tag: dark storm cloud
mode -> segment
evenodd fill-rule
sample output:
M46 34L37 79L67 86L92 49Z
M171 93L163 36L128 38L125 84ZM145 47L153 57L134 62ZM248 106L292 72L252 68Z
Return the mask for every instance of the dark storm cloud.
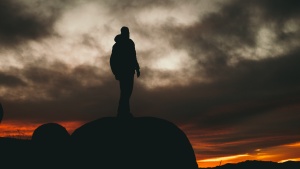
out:
M6 115L6 118L17 120L25 120L25 119L39 122L63 120L78 120L78 121L101 117L102 114L106 115L114 110L115 106L108 106L118 101L113 99L118 96L117 92L111 91L110 88L114 86L118 89L117 84L115 85L105 76L99 75L99 68L94 67L87 65L83 65L71 68L67 65L60 62L50 63L43 61L38 61L40 64L33 63L26 65L23 69L15 70L18 75L15 79L22 76L27 81L27 86L15 86L15 91L11 90L11 94L18 97L14 98L8 98L2 97L1 100L6 107L6 111L11 113ZM21 90L23 95L27 99L20 99L17 93ZM28 88L32 88L32 90L28 90Z
M105 81L107 77L102 77L97 74L99 68L87 65L81 65L74 68L70 68L69 66L65 64L60 62L50 63L45 62L44 64L40 62L39 64L28 64L24 69L20 70L20 74L21 74L30 82L35 86L46 92L49 97L53 99L59 99L63 97L67 94L67 95L71 95L79 91L84 90L90 86L94 86L99 85L99 81Z
M5 72L0 72L0 86L10 87L14 87L26 85L26 83L18 77L13 75L8 74Z
M255 1L251 1L250 4L253 3L253 5L254 5L259 8L263 11L266 17L271 18L277 20L284 20L292 18L299 17L300 15L299 7L300 3L299 1L295 0L288 0L284 1L278 0L265 0L261 1L257 0Z
M158 6L162 7L169 7L175 4L177 2L173 0L158 1L160 0L142 0L144 1L136 0L126 0L122 1L114 0L107 0L105 1L109 6L110 4L112 11L113 9L113 14L117 12L117 13L121 12L121 13L134 11L143 9L147 8L158 7Z
M166 26L166 32L172 32L173 36L171 40L176 48L182 48L188 51L191 56L203 67L204 67L207 74L207 78L214 78L214 76L218 76L218 72L226 71L230 59L234 58L240 60L239 55L234 52L238 49L241 50L249 48L257 47L256 40L259 32L262 27L266 27L271 31L276 32L276 37L275 41L282 42L286 42L286 44L282 44L282 48L286 49L293 48L289 42L294 41L299 41L296 39L300 36L299 27L297 27L298 31L291 33L285 33L283 25L288 21L293 20L296 22L300 21L299 3L292 0L281 2L283 1L277 1L273 3L273 1L266 0L262 1L233 1L221 8L221 10L215 13L208 15L198 22L190 26L180 27Z
M1 0L0 5L0 46L13 46L21 43L27 40L37 40L40 38L46 37L54 34L53 25L58 17L60 16L62 9L66 6L68 1L57 1L59 0L52 1L36 0L28 1L24 2L16 0Z
M256 61L243 58L238 58L239 60L234 66L227 63L232 57L239 57L231 52L237 49L243 49L249 47L257 47L256 38L259 30L270 21L261 18L272 18L272 22L281 23L290 19L299 20L299 16L300 10L295 6L298 2L295 4L293 0L285 2L277 1L270 5L271 1L267 0L264 1L253 1L249 2L239 1L234 1L223 6L219 12L210 14L200 21L190 26L180 27L167 27L173 34L171 41L175 47L187 50L194 60L198 62L200 68L204 67L204 69L199 70L199 74L203 75L207 78L213 80L209 87L214 88L221 91L222 97L224 96L224 102L236 98L236 101L245 97L259 99L268 99L270 95L283 94L287 96L292 95L296 91L298 91L299 81L295 72L299 72L298 63L299 65L299 52L298 47L290 46L288 42L284 48L289 52L273 58L275 56L267 56L270 58L261 59ZM283 41L287 42L295 40L295 36ZM253 12L257 7L263 12ZM273 12L282 17L275 16L272 17ZM295 34L299 35L300 31L299 27ZM273 27L268 28L273 32Z
M279 41L287 41L287 42L295 38L299 39L300 34L299 32L299 28L298 26L298 31L295 33L291 33L289 32L287 33L283 31L285 26L286 22L293 21L297 24L299 25L300 19L300 2L296 0L290 0L284 1L276 0L274 1L270 0L266 0L262 1L256 0L258 1L251 1L250 4L246 3L245 5L249 5L260 10L261 16L260 15L262 24L270 24L268 25L275 24L272 26L277 35Z

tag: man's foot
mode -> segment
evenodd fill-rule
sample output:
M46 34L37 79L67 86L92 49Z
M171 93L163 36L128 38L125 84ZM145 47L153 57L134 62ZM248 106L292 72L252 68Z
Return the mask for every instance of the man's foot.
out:
M124 113L126 112L121 112L123 113L118 113L117 117L119 118L126 119L133 118L133 116L130 112Z

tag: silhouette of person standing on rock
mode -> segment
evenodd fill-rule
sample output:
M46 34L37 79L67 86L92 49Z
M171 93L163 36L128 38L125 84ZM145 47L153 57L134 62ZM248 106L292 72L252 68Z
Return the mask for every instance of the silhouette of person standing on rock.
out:
M113 45L110 60L110 64L112 72L114 75L116 80L118 80L120 85L120 96L117 117L132 117L130 110L130 105L129 101L133 90L134 78L135 70L138 78L140 75L140 68L137 60L134 42L130 38L129 28L125 26L121 28L121 34L117 35L114 39L116 43Z

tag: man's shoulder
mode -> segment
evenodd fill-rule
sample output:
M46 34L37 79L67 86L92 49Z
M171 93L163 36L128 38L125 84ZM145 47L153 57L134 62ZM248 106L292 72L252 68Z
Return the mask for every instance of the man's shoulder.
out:
M131 39L129 39L129 43L133 44L134 46L134 41Z
M116 48L117 47L117 43L114 43L112 47L112 48Z

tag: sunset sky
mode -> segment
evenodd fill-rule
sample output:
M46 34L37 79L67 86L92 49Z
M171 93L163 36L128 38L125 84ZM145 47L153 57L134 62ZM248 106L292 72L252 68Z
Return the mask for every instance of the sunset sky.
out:
M230 162L234 163L246 160L263 160L281 162L288 160L300 160L300 0L294 0L167 0L44 0L0 0L0 101L5 112L0 128L0 137L30 137L34 129L43 123L56 122L67 128L70 133L84 123L106 116L115 116L119 97L119 87L109 67L109 59L115 36L120 33L121 26L129 26L131 39L135 42L137 56L141 69L141 77L136 79L131 102L131 109L134 117L151 116L165 119L177 125L186 133L192 144L200 167L211 167Z

